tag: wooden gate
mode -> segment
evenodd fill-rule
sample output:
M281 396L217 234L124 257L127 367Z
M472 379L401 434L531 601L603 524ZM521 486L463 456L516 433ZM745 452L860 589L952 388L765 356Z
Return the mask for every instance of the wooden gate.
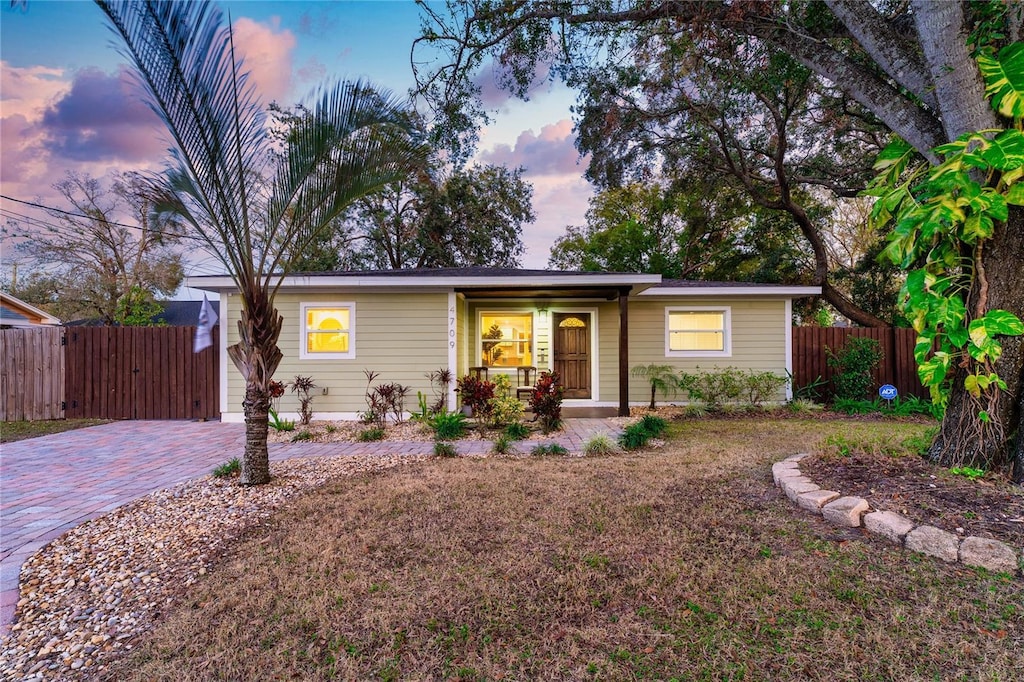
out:
M143 419L182 419L213 418L219 415L218 327L213 330L213 346L198 353L193 352L194 327L71 327L66 329L66 349L65 416L70 418Z
M31 328L0 330L0 421L62 419L64 415L65 354L61 344L64 329L60 327Z

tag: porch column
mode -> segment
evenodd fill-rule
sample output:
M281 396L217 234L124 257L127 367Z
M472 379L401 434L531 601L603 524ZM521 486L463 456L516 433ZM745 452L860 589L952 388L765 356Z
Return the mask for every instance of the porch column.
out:
M629 386L628 379L629 375L628 326L628 308L629 288L620 288L618 297L619 307L619 320L620 324L619 335L619 403L618 416L629 417Z

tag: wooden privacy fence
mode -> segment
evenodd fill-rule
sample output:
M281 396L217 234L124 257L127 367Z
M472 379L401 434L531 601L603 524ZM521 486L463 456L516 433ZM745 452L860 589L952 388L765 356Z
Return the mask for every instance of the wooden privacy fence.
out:
M195 327L71 327L66 329L66 418L147 419L188 419L217 417L219 411L218 330L213 331L213 346L199 353L193 353Z
M218 328L213 331L213 346L197 354L193 352L194 327L63 327L55 328L0 330L0 370L0 420L78 418L117 419L183 419L214 418L219 416L219 377Z
M901 397L914 396L929 399L929 391L921 383L918 377L914 351L917 335L913 329L893 328L793 327L792 361L795 389L812 384L819 378L827 382L817 389L821 399L832 400L834 388L831 380L837 371L828 365L826 347L837 353L851 337L865 337L877 340L884 356L874 374L874 390L885 384L895 385Z
M38 327L40 328L0 330L0 421L35 420L59 419L64 417L63 403L65 375L65 354L60 342L65 329L58 327Z

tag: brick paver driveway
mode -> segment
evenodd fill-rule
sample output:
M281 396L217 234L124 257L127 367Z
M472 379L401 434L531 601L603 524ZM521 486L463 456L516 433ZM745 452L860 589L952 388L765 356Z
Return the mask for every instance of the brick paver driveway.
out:
M23 561L43 546L84 521L106 513L149 492L209 473L213 467L240 453L245 436L242 424L224 424L217 422L157 421L123 421L0 445L0 632L8 629L18 597L18 575Z
M215 466L241 454L244 442L244 425L213 422L161 421L123 421L0 445L0 634L8 631L18 599L18 578L22 562L53 539L89 519L95 518L148 493L209 473ZM391 454L427 454L433 449L430 442L382 443L325 443L270 444L270 459L277 461L293 457L306 457L371 454L386 451ZM550 440L578 452L587 439L598 434L614 435L618 431L603 419L567 419L564 430ZM457 444L460 454L485 453L492 445L485 441L468 441Z

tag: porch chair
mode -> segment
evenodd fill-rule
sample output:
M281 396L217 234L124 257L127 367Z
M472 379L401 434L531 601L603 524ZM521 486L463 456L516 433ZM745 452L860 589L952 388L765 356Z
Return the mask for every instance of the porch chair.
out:
M475 376L476 379L483 381L489 381L489 368L486 366L477 366L475 367L468 367L468 374Z
M536 366L522 366L517 368L517 382L516 395L517 399L528 403L531 395L533 393L537 370Z

